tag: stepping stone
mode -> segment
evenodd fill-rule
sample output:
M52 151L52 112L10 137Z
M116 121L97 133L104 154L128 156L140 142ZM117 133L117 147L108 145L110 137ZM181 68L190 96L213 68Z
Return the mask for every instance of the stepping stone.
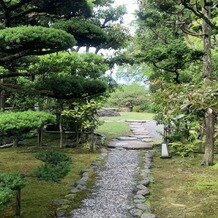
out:
M150 142L154 141L150 138L144 138L140 140L143 142Z
M148 149L152 149L153 147L153 145L147 144L140 141L139 141L133 140L135 141L113 141L109 143L108 147L111 148L121 148L133 150Z
M129 126L142 126L142 123L130 123Z
M140 139L147 138L152 138L148 135L135 135L136 138Z
M148 121L146 120L126 120L126 122L133 123L146 123Z
M128 141L137 140L137 138L135 137L118 137L117 139L121 141Z
M144 128L134 128L136 129L131 129L132 132L145 132L147 130Z
M132 132L132 134L139 135L147 135L145 136L149 135L149 133L145 131L141 131L139 132Z
M130 137L141 138L139 137L143 135L144 134L132 134L128 136ZM144 135L146 137L148 135Z

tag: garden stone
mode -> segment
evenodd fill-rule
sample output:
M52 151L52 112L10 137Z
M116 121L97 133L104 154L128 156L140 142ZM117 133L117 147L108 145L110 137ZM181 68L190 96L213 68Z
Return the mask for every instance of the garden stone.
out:
M148 186L150 184L150 180L146 179L148 180L143 180L138 183L141 184L145 186Z
M150 138L144 138L140 140L143 142L150 142L154 141Z
M137 138L135 137L118 137L117 139L121 141L128 141L137 140Z
M139 209L135 208L128 211L135 217L140 217L143 213L143 211Z
M147 187L141 184L139 185L137 185L136 188L140 190L147 190Z
M144 204L136 204L136 208L137 208L144 211L149 212L151 212L151 209L148 205Z
M145 199L135 199L132 201L136 204L141 204L145 202Z
M77 181L76 184L78 186L82 186L86 185L86 181L85 181L81 179Z
M62 205L66 203L66 200L64 199L57 199L59 200L55 200L54 199L53 204L58 206Z
M71 193L73 194L79 192L79 189L74 187L74 188L71 189L70 192Z
M140 195L145 196L150 194L150 192L147 188L146 190L141 190L137 191L137 195Z
M84 190L85 188L85 186L80 184L78 186L77 184L77 189L80 190Z
M64 218L65 217L65 213L61 211L59 211L56 213L56 217L59 218Z
M148 213L144 214L140 217L143 218L155 218L157 217L153 214L146 214Z
M135 194L134 199L143 199L144 201L145 197L142 195L136 195Z

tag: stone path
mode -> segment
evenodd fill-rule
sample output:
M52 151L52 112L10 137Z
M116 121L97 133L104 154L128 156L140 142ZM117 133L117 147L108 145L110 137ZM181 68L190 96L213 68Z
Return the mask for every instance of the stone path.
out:
M106 163L103 169L97 169L97 180L95 186L91 191L91 194L84 200L83 200L80 208L74 210L70 213L70 217L75 218L130 218L134 217L149 218L154 218L151 208L144 203L149 195L149 191L147 187L153 180L150 176L150 171L153 152L148 150L144 151L143 162L144 163L143 167L139 165L142 152L134 149L141 148L151 149L151 146L141 140L151 138L146 131L144 123L134 122L129 123L131 129L134 130L131 136L127 137L121 137L114 141L114 149L108 149Z

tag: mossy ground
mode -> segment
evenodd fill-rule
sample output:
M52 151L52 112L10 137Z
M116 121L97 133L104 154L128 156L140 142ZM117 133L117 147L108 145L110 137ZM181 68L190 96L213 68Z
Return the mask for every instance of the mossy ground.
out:
M41 218L54 217L55 207L52 202L56 199L62 199L68 192L70 188L81 176L81 170L89 167L92 162L99 156L99 152L91 153L86 149L74 148L70 148L58 149L58 141L56 135L49 135L48 137L44 136L47 146L40 147L34 146L34 142L36 142L36 139L32 139L28 141L27 146L20 147L16 148L9 148L0 150L0 172L18 172L24 174L26 177L27 183L26 187L22 191L22 206L21 204L23 218ZM33 177L32 178L32 173L35 168L44 163L34 158L35 154L42 150L53 150L63 152L70 156L72 160L71 170L67 176L59 182L51 182L41 181ZM4 218L9 217L14 217L14 201L12 201L12 204L2 212L0 212L0 217ZM80 200L78 197L78 203Z
M158 151L154 159L155 168L151 171L156 182L151 186L151 192L152 194L150 200L153 207L158 218L218 218L218 169L216 165L211 167L204 167L200 165L202 158L202 154L196 154L195 157L187 157L185 158L174 156L170 159L163 159L159 158L159 152ZM218 162L218 155L216 155L215 162Z

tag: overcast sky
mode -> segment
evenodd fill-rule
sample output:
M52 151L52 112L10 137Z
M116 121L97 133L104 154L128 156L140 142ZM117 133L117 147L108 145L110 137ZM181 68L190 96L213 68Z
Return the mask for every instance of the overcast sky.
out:
M118 5L125 5L127 9L127 13L128 12L124 17L124 22L128 24L133 20L135 19L134 17L134 13L137 8L138 8L137 1L138 0L115 0L115 4Z

